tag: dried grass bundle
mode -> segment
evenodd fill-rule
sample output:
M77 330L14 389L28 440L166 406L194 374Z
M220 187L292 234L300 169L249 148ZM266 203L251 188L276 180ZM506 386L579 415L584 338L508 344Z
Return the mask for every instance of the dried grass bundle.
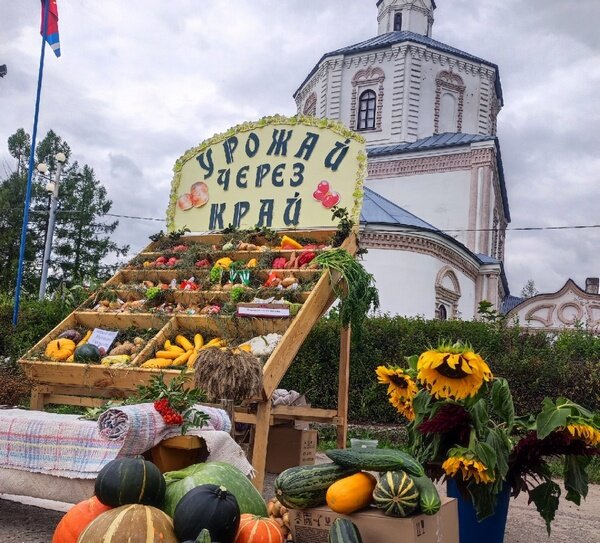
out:
M195 367L195 386L206 393L208 401L213 402L223 399L231 399L239 401L260 395L262 387L262 366L257 358L250 353L240 350L209 348L200 352Z

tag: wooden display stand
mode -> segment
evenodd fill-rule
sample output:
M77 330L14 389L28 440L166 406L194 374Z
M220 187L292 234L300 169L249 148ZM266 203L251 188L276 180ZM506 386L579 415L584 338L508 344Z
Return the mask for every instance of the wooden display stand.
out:
M252 462L257 474L253 484L260 490L263 486L270 425L283 419L331 423L337 426L338 447L345 447L347 438L347 424L350 344L350 329L342 329L339 366L338 409L321 409L304 406L272 406L272 395L289 368L303 342L315 324L336 299L328 271L304 269L300 270L283 270L283 274L292 273L298 277L320 276L313 290L302 297L304 302L295 317L278 319L230 317L210 317L199 315L158 316L150 313L98 313L87 309L75 311L32 348L20 361L29 379L34 383L31 399L31 408L41 410L49 403L96 407L111 398L124 398L136 391L138 386L149 382L152 376L162 373L166 382L181 374L176 370L145 369L136 366L150 358L157 347L180 331L221 334L223 329L245 333L251 337L275 332L284 335L263 367L262 394L235 408L235 421L255 426L252 448ZM133 326L141 328L155 328L160 330L135 357L132 367L122 368L35 360L33 354L42 351L47 343L62 332L77 325L89 328L125 329ZM113 288L129 281L158 280L164 281L183 276L189 270L123 269L104 285ZM221 299L229 293L196 291L174 293L183 299L205 301ZM332 237L334 229L286 232L291 236L305 236L324 242ZM181 242L222 243L224 236L219 234L181 237ZM234 260L247 260L260 257L261 251L232 251L227 255ZM354 256L357 248L355 235L351 234L341 246ZM156 258L155 244L151 244L138 257ZM293 251L273 249L273 254L287 254ZM157 457L172 455L174 449L166 453L162 450ZM190 371L188 383L193 384L193 375Z

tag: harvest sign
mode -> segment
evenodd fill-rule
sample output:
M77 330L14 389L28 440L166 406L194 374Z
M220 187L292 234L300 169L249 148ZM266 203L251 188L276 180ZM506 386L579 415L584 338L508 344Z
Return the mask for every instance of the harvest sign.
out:
M305 228L334 226L331 210L334 205L347 208L357 223L362 205L362 187L366 171L366 156L363 138L341 125L328 120L305 117L286 118L277 116L263 119L255 123L245 123L211 139L188 151L176 162L167 217L170 231L188 227L193 233L220 230L230 225L237 228L266 227L275 229L300 227Z

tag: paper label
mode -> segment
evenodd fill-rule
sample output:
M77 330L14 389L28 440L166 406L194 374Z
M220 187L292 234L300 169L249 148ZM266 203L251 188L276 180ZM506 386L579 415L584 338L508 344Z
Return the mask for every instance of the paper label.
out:
M282 304L272 304L266 305L256 304L246 305L238 304L237 313L239 316L256 317L290 317L290 311L289 306ZM281 307L277 307L277 305L281 305Z
M95 328L93 332L88 341L88 343L94 345L100 349L103 348L107 354L108 353L112 344L118 335L118 331L111 331Z

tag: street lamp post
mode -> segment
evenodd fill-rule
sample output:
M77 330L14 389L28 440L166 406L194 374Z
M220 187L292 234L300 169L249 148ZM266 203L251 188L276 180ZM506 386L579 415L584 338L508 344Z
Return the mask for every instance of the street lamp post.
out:
M51 194L51 201L48 224L43 260L43 264L39 290L39 300L44 300L46 291L48 269L49 265L55 224L60 178L63 166L66 160L64 153L59 152L55 157L58 164L54 181L49 181L46 186L46 190ZM44 175L47 171L47 166L44 164L39 164L37 170Z

